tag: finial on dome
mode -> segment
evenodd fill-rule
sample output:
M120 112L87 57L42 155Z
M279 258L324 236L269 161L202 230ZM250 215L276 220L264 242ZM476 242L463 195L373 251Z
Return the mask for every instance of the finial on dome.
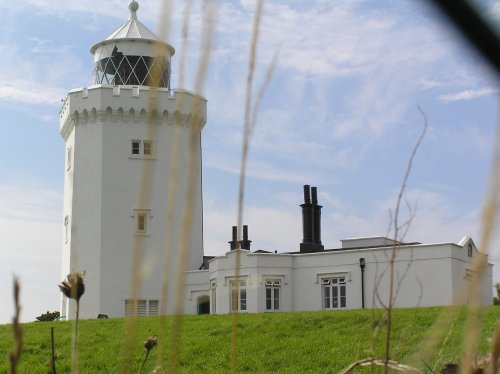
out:
M129 20L137 20L137 15L136 13L139 7L139 4L134 0L129 3L129 7L128 5L130 11Z

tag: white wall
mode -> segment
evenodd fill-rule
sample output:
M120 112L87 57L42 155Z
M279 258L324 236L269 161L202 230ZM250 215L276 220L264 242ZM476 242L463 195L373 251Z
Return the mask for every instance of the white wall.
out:
M362 308L361 270L359 263L360 258L365 258L366 264L364 275L365 308L378 307L388 304L389 276L388 265L392 247L330 251L304 254L284 254L250 253L244 250L237 250L229 252L224 256L214 258L209 264L209 278L217 284L217 313L230 313L230 280L235 278L236 253L241 253L239 278L247 281L247 312L265 312L265 279L283 279L281 289L280 311L296 311L319 310L323 308L322 288L321 279L331 277L342 276L346 278L347 309ZM459 279L463 281L473 259L463 259L458 267L457 256L463 256L464 248L452 243L428 244L408 245L399 247L394 264L394 307L434 306L466 303L463 299L453 296ZM489 292L487 285L491 283L491 271L483 280L486 288ZM490 298L483 297L483 304L490 304Z
M195 149L189 148L193 116L200 115L199 120L204 124L206 120L206 102L203 98L184 91L171 92L165 89L156 89L158 120L151 119L150 100L151 91L148 87L98 86L71 91L63 107L61 118L61 130L68 144L73 144L74 158L71 174L66 170L64 211L71 216L72 230L70 243L63 246L63 273L74 271L85 271L86 292L81 303L81 318L95 318L100 312L111 317L124 316L124 300L130 298L133 263L141 270L142 286L136 295L140 299L160 299L165 243L171 243L169 278L170 289L168 305L172 309L181 242L180 236L185 209L189 157L195 157L195 193L190 200L193 204L193 221L186 269L198 269L203 260L201 180L201 152L199 135L195 137ZM178 180L172 231L174 237L166 238L167 213L167 194L172 177L174 165L178 165ZM131 140L153 140L153 156L147 159L139 159L131 156ZM142 208L148 212L148 234L136 235L135 211ZM177 138L179 146L178 153L173 156L172 149ZM192 109L196 102L200 109L193 114Z

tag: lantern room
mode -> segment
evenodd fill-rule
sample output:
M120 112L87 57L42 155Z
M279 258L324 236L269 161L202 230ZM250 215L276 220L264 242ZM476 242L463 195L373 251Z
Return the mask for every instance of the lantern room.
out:
M134 85L158 87L170 89L171 58L175 53L174 48L163 41L137 19L137 13L139 6L135 0L129 3L129 20L110 35L104 40L92 46L90 52L94 55L93 84L116 85Z

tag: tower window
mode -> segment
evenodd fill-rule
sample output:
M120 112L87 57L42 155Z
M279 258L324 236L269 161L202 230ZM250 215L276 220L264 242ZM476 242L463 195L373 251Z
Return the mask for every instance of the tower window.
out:
M137 216L137 232L140 233L146 233L146 222L147 218L146 214L142 213L139 213Z
M134 213L130 218L134 218L134 230L136 235L149 235L149 221L153 216L149 213L151 213L149 209L136 209L135 208Z
M153 155L153 141L149 140L132 140L131 143L131 156L134 158L151 158Z
M69 170L71 168L72 160L72 149L73 148L69 147L67 149L67 155L66 159L67 163L67 169L65 170Z
M159 307L159 301L157 300L149 300L149 315L158 315L158 309L159 311L158 305Z
M140 155L140 148L141 142L137 140L133 140L131 144L132 144L132 147L131 152L132 150L132 155Z
M69 216L65 216L64 220L65 232L65 241L67 244L68 239L69 223Z
M148 156L152 155L152 142L150 141L143 141L143 154L146 156Z
M140 300L129 299L125 300L124 311L125 316L137 316L158 315L158 310L159 300L148 300L142 299Z

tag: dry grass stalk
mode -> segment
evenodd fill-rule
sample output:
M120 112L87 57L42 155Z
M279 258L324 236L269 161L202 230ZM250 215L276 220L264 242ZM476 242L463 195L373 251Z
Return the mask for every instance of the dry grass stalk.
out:
M257 49L263 12L264 0L257 0L250 46L249 59L249 63L247 72L246 89L242 143L242 150L240 164L237 221L237 239L239 243L243 235L242 234L246 168L249 148L252 134L256 124L257 114L261 100L270 81L275 64L275 59L270 67L258 96L252 106L253 92L253 82L257 57ZM231 373L237 373L238 335L238 310L233 310L230 361ZM241 260L239 251L237 251L235 258L235 269L236 291L239 295L239 286L240 264Z
M51 369L53 374L56 374L55 355L54 342L54 329L55 328L51 327Z
M19 361L22 353L23 343L23 335L22 330L20 324L20 315L21 311L20 298L20 284L17 278L14 278L13 290L13 294L15 311L12 325L15 343L14 344L14 349L9 353L10 369L10 374L15 374L17 367Z
M176 291L169 358L168 372L175 372L177 367L180 345L182 322L182 317L184 306L184 273L187 266L191 244L191 235L193 224L193 215L194 203L196 194L201 192L197 183L197 172L201 166L198 152L201 145L201 132L203 125L202 112L203 98L194 96L191 111L192 119L188 127L190 127L187 169L188 170L187 183L182 221L180 244L180 251L176 268L177 269L176 282ZM203 4L203 33L202 48L195 81L195 92L202 92L213 44L213 37L216 24L217 14L218 8L215 2L206 0Z
M485 201L482 217L482 229L479 242L478 254L475 259L472 266L471 294L471 302L470 311L467 321L464 339L464 352L461 363L461 367L464 373L469 373L473 371L473 366L477 351L479 328L481 315L480 294L481 296L480 288L481 278L487 268L487 256L488 250L494 231L495 221L498 209L498 201L500 198L500 118L497 123L495 138L494 151L489 192Z
M497 374L500 369L500 322L496 327L494 335L491 342L491 346L490 359L487 368L486 373L491 374Z
M156 346L158 341L157 337L155 336L151 336L144 342L144 346L146 350L145 356L143 360L142 364L139 371L139 374L143 372L142 371L147 360L150 350Z
M145 248L144 237L134 234L132 256L132 273L130 289L130 298L134 301L133 314L126 319L125 335L123 354L123 373L126 374L130 373L132 369L132 359L134 348L134 342L136 337L138 305L137 301L138 299L140 290L144 281L144 271L142 267L142 260L144 257ZM137 206L142 207L150 206L151 191L154 172L153 163L142 163L141 178L142 182L140 188ZM157 139L156 132L156 124L152 122L148 125L144 124L147 132L146 139L152 139L155 143Z
M471 362L468 369L470 374L497 374L500 367L500 323L496 327L494 334L491 340L491 351L485 355ZM456 362L447 362L440 368L440 373L445 374L457 374L467 372L462 369L460 364Z
M85 291L85 287L83 279L85 273L73 272L68 274L66 279L59 286L61 292L67 297L75 300L76 304L76 316L75 320L73 337L72 354L72 373L78 373L78 331L79 319L80 299L83 295Z
M367 358L365 359L359 360L350 364L347 368L340 372L340 374L347 374L352 371L357 367L369 367L367 366L374 367L378 366L387 367L391 369L399 372L408 373L423 373L420 369L407 365L401 364L393 360L385 361L387 360L382 360L371 358Z
M134 348L134 343L136 336L138 305L137 301L146 275L142 266L143 262L145 248L144 237L139 236L135 235L133 241L131 278L130 291L130 297L133 302L133 314L127 319L126 323L123 356L123 367L122 371L126 374L130 373L132 369L132 359ZM151 72L151 78L148 82L149 89L148 104L148 113L149 121L143 124L146 130L145 138L153 141L153 144L157 144L157 129L156 118L153 117L153 113L158 113L158 102L159 94L153 82L158 82L159 78L162 73L160 64L155 64ZM141 179L137 200L137 206L142 208L150 206L152 187L152 182L154 177L155 171L153 163L147 162L141 164ZM167 35L170 25L171 1L165 1L162 5L162 15L166 17L164 22L160 22L161 32ZM156 55L160 55L161 48L155 45Z
M387 322L386 329L385 352L385 358L384 373L387 373L389 368L391 343L392 321L392 312L395 301L395 291L399 286L395 284L395 277L394 264L398 253L399 245L397 244L401 239L401 230L403 229L405 234L412 221L413 215L411 213L408 220L401 225L399 222L399 215L401 206L406 189L407 182L412 169L413 161L426 133L428 125L427 117L420 107L417 107L424 120L424 126L410 156L402 184L398 196L393 221L394 236L395 244L393 245L389 260L388 270L389 272L389 290L386 308L386 314ZM397 283L401 284L401 278Z
M162 286L160 305L160 317L159 332L160 342L157 352L157 366L161 366L161 360L164 355L166 346L163 342L167 342L166 335L166 324L167 304L169 295L171 258L173 243L172 238L176 237L174 225L174 217L176 209L177 196L179 183L179 158L181 145L180 136L181 132L179 126L174 126L174 130L169 169L170 175L167 192L167 204L166 208L167 214L167 219L165 225L165 238L170 238L170 240L165 240L164 247L163 263ZM191 1L186 1L183 15L182 40L181 46L179 68L179 87L183 88L184 82L184 71L186 63L188 40L188 31L189 17L191 9ZM176 102L176 112L181 110L184 105L184 97L182 94Z

